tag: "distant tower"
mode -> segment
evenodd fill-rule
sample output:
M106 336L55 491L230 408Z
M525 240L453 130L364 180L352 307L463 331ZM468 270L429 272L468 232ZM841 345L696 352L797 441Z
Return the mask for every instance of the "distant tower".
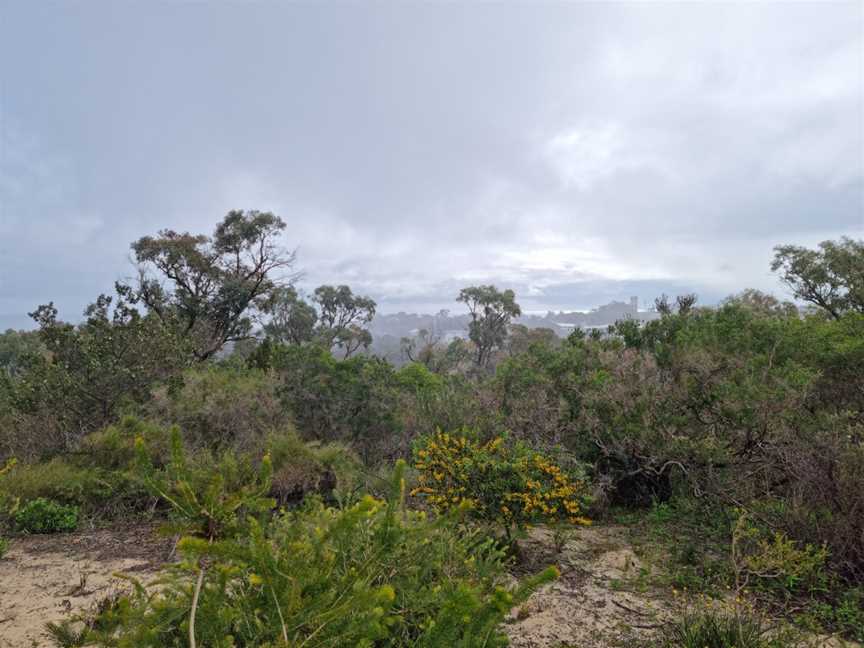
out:
M630 299L630 303L631 309L634 315L638 313L638 297L633 295Z

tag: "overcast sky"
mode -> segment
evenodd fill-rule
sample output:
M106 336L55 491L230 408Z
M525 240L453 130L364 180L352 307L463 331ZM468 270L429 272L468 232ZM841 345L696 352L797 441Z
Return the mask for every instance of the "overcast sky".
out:
M525 310L582 309L613 299L694 290L708 303L747 286L780 291L768 268L774 244L807 243L864 232L864 159L862 55L864 27L863 3L641 3L327 4L188 2L61 2L0 0L0 328L28 325L27 310L53 299L66 319L77 319L86 304L130 272L129 241L164 228L206 233L231 208L273 210L288 222L284 244L297 248L304 289L338 281L377 298L382 312L447 308L461 286L484 281L515 289Z

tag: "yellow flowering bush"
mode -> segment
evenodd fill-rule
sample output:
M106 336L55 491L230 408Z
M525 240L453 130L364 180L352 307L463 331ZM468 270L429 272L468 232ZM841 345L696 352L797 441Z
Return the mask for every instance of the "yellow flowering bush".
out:
M485 443L476 442L463 434L440 432L420 440L414 451L414 466L419 471L418 484L410 494L424 498L438 513L457 507L467 508L473 517L485 522L502 525L509 538L512 527L521 528L527 523L540 522L551 524L569 523L576 525L591 524L582 514L583 482L575 479L549 458L519 443L506 443L502 436Z

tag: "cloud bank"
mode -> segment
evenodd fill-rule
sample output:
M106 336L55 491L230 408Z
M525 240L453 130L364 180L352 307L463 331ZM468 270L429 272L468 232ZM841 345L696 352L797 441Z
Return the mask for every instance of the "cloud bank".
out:
M289 223L284 243L298 249L306 289L324 282L346 283L377 298L383 311L449 308L460 286L483 281L515 288L526 310L587 308L612 298L693 290L709 303L744 287L780 290L768 269L773 245L790 242L812 245L829 237L864 234L864 94L862 8L859 3L471 5L308 5L163 3L156 5L96 2L76 5L8 4L0 35L0 326L25 326L27 311L52 298L70 320L118 277L130 274L128 243L164 227L206 232L231 208L273 209Z

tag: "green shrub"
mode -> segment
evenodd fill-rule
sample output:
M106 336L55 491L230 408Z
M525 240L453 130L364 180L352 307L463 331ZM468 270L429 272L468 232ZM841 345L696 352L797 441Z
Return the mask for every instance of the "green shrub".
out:
M109 471L127 471L132 468L136 458L135 441L139 438L145 442L152 460L159 465L163 465L167 462L170 452L170 427L133 416L126 416L116 423L89 435L83 439L80 452L73 454L70 458L86 457L86 465L90 467L94 466Z
M43 498L78 507L82 513L99 517L116 517L148 508L154 503L153 494L142 481L136 469L136 439L147 447L147 460L155 475L171 463L171 437L174 431L155 423L128 416L119 422L84 438L79 452L40 463L16 466L12 463L0 472L0 522L22 502ZM254 458L268 452L273 459L274 470L271 494L280 504L298 504L307 494L316 493L331 499L335 491L348 494L358 488L359 462L347 448L335 444L321 445L303 443L292 430L286 430L255 440L255 450L215 451L200 449L194 451L194 462L199 463L204 474L224 460L234 462L240 470L256 470Z
M475 648L507 645L498 627L506 614L536 588L558 576L553 567L513 588L504 588L504 556L494 543L476 531L465 531L452 516L431 519L424 513L404 509L404 464L398 466L386 500L365 496L352 506L336 509L311 499L303 508L274 517L246 515L262 508L268 477L267 472L237 481L235 472L222 465L206 475L186 462L179 443L175 439L173 459L162 477L146 477L172 504L191 535L177 545L184 561L168 568L157 591L149 592L136 583L132 594L115 600L85 626L90 629L81 643L125 647L177 647L195 644L209 647L287 645L320 648L334 646L439 648L447 645ZM51 630L58 637L64 628Z
M9 544L9 540L1 536L0 537L0 559L2 559L5 555L8 550Z
M73 506L66 506L45 498L37 498L26 503L15 513L14 518L17 527L22 531L30 533L49 533L74 531L78 524L78 508Z
M348 443L368 463L392 459L404 454L409 448L402 448L401 398L404 393L393 366L378 357L355 356L345 360L338 360L327 350L316 345L306 346L276 345L273 350L273 366L280 383L279 394L284 406L293 416L302 437L307 440Z
M273 470L270 493L280 505L297 504L310 494L318 494L325 498L348 496L361 486L362 481L360 477L361 471L359 459L344 446L335 443L325 444L304 442L291 430L270 435L263 446L271 461Z
M864 587L861 586L838 592L834 601L813 601L804 612L796 617L796 621L807 628L819 632L830 630L836 631L853 640L864 643Z
M127 471L113 471L97 467L85 467L76 465L71 458L57 458L43 463L19 466L0 478L0 515L16 508L20 503L42 498L77 507L89 516L102 517L112 517L143 509L148 506L148 495Z
M864 515L864 491L861 487L861 476L864 472L864 421L851 411L843 416L829 417L801 429L781 449L777 463L785 480L783 489L754 508L773 526L783 531L800 545L827 546L829 553L826 564L832 572L838 574L849 584L864 582Z
M864 642L864 587L858 587L844 592L837 603L833 608L833 618L834 624L842 632L859 642Z
M521 528L531 522L555 523L565 521L574 524L590 524L581 514L582 503L579 499L585 496L583 483L573 478L547 457L521 444L506 444L501 436L482 445L464 436L440 433L420 441L415 450L415 467L419 472L418 485L411 493L425 498L438 512L460 507L468 507L472 516L484 522L501 525L509 538L511 527Z
M776 531L771 533L752 521L746 513L741 513L732 535L732 560L736 575L736 585L739 590L749 583L766 590L790 598L797 593L808 593L825 590L827 580L824 567L828 554L827 548L810 545L799 546L782 532Z
M24 502L41 498L49 499L63 503L81 506L91 502L102 501L112 493L112 487L100 470L80 468L65 459L56 458L47 462L27 465L19 465L0 477L0 497L7 500L7 505L17 500Z
M126 417L119 422L87 436L81 441L79 450L39 463L12 465L0 473L0 512L7 512L19 503L42 498L77 507L89 516L114 517L134 511L142 510L153 501L131 472L135 458L134 442L137 437L146 439L149 447L154 448L154 460L163 464L167 457L169 431L157 425L131 417Z
M712 610L699 613L689 612L681 619L665 628L659 647L664 648L788 648L788 643L780 637L771 638L765 637L765 630L759 620L740 613L730 613Z
M840 600L834 606L833 616L834 626L857 641L864 641L864 587L856 587L845 592L840 596Z
M149 409L151 415L166 426L177 425L183 430L185 443L190 447L218 450L236 449L247 450L256 449L267 434L292 427L290 417L283 408L276 394L277 383L270 373L259 370L210 366L187 371L183 376L182 386L178 389L162 388L156 391Z
M252 516L259 516L275 507L275 500L268 497L271 484L272 468L269 456L265 455L256 465L248 454L225 453L216 457L210 454L200 452L191 458L187 456L179 429L175 426L171 431L170 460L164 468L157 467L153 462L144 438L136 438L136 471L138 478L150 493L169 504L179 532L214 540L240 533Z
M759 541L759 547L754 553L746 558L747 567L750 572L766 583L767 587L777 586L788 592L793 593L802 589L824 587L823 569L828 553L826 547L818 548L808 545L800 548L783 533L777 532L769 540L763 539Z

